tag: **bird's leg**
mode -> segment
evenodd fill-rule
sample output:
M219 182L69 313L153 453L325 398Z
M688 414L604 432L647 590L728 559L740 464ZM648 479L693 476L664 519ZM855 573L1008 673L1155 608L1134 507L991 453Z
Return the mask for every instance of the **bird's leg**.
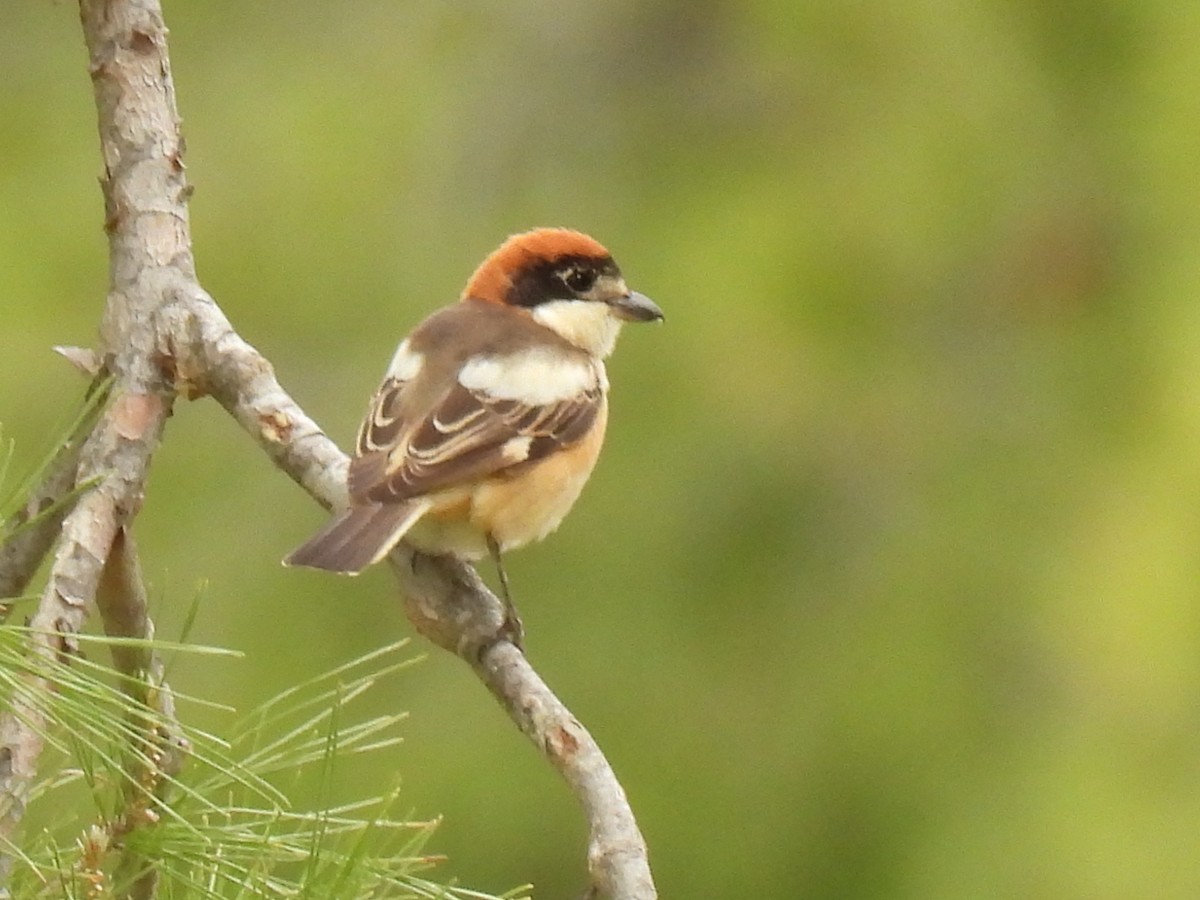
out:
M487 547L498 572L505 615L502 631L518 649L523 649L524 629L522 621L511 597L509 581L503 564L499 545L490 533L487 537Z

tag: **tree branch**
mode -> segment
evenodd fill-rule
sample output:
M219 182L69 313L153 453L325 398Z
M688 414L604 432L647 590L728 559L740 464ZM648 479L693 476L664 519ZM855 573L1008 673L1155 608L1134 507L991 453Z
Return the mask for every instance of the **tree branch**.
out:
M167 284L180 277L194 277L187 226L186 189L181 160L182 146L166 54L165 28L155 3L82 0L80 9L97 107L105 174L102 179L110 253L110 285L101 326L101 357L114 379L114 398L81 448L76 484L96 483L64 518L48 580L31 623L30 652L47 660L76 652L74 635L81 630L118 531L130 521L140 507L149 466L175 398L174 386L163 371L155 319ZM20 692L0 720L0 839L11 841L34 779L46 721L43 705L32 699L50 694L52 687L35 665L26 677L28 690ZM0 880L7 875L11 855L0 856Z
M123 675L122 689L138 706L138 713L131 716L131 745L126 755L123 806L118 815L106 823L109 847L120 847L120 855L113 879L125 900L151 900L157 893L158 873L154 863L131 848L126 838L134 829L151 827L159 821L154 802L161 800L167 778L180 773L189 744L178 725L172 691L163 679L164 667L159 654L142 642L154 639L154 626L148 615L148 602L138 554L132 537L123 529L118 531L97 589L96 602L109 637L136 639L139 643L113 645L112 654L115 668Z
M403 546L388 559L404 593L408 618L425 637L465 659L513 720L568 783L582 805L589 824L588 864L594 896L641 900L656 897L645 844L625 793L596 741L538 675L519 648L497 635L502 631L505 613L502 602L488 591L473 568L455 559L414 554Z
M70 635L79 629L114 543L137 510L150 459L177 393L191 398L211 394L265 450L274 463L328 509L346 504L346 457L280 386L268 361L236 334L226 317L196 281L189 237L181 138L161 13L157 0L79 0L93 77L106 175L102 180L110 245L111 284L102 327L103 355L116 380L115 399L84 448L79 477L102 479L65 520L50 580L34 621L52 637L36 648L46 654L70 650ZM418 555L402 544L392 556L410 620L425 637L464 658L520 728L564 777L579 798L589 822L590 896L643 900L656 897L645 846L624 793L595 741L540 679L519 649L502 637L503 606L468 565L455 559ZM41 748L36 729L17 714L0 718L0 837L12 832Z
M0 599L18 597L23 593L57 537L70 506L67 499L77 482L77 473L83 442L94 427L99 409L99 403L82 416L78 426L58 450L43 473L41 482L31 490L13 524L17 530L0 542ZM6 605L0 608L0 619L7 619L11 609Z

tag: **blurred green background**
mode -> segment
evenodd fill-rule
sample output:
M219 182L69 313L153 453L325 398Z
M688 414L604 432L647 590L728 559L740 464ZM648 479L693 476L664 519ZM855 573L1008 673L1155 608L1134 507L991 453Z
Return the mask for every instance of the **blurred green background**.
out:
M665 327L627 329L609 370L615 393L607 452L579 506L553 538L508 560L533 662L605 746L637 809L665 898L1200 897L1200 114L1200 5L1170 1L797 4L792 0L461 3L195 0L167 5L174 71L187 140L195 249L202 281L308 411L346 446L397 339L430 310L454 298L475 264L508 233L539 224L571 224L609 245L633 284L667 310ZM409 631L386 572L346 581L277 565L324 517L210 401L178 405L137 528L164 635L173 635L201 581L205 593L195 639L246 650L245 661L185 666L177 686L243 706ZM93 343L107 275L94 110L74 5L46 0L5 0L0 18L0 418L28 468L80 394L81 382L47 347ZM452 857L444 871L493 891L533 880L541 898L573 897L583 884L583 824L569 794L459 662L434 651L384 703L412 710L405 746L346 775L349 794L382 789L399 772L413 812L447 817L432 846Z

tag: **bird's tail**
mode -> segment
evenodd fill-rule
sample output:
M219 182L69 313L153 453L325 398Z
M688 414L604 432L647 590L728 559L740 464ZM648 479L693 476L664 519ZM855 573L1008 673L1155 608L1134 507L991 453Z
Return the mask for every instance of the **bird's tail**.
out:
M287 566L305 566L344 574L357 575L368 566L383 558L430 507L429 500L420 499L396 503L373 503L353 506L339 513L313 537L285 558L282 563Z

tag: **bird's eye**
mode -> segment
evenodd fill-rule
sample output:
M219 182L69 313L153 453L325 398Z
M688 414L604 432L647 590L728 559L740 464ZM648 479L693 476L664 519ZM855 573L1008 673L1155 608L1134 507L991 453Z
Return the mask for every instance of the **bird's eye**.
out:
M596 273L588 269L571 268L565 271L562 277L565 284L573 291L581 293L587 291L594 285L596 278Z

